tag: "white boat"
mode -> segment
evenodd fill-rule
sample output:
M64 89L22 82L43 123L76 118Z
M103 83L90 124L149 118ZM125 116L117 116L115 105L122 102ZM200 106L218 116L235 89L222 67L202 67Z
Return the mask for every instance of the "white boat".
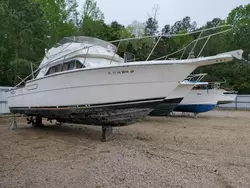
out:
M237 96L237 93L239 92L235 91L224 91L217 104L219 105L222 104L228 104L234 102Z
M12 89L8 94L7 99L11 112L16 113L23 113L29 116L40 116L56 120L60 122L67 122L91 124L120 126L136 122L141 119L149 113L171 93L179 84L183 80L196 68L200 65L205 65L214 64L220 62L227 62L233 59L232 55L228 54L221 55L203 58L180 60L165 60L124 63L122 58L115 54L114 56L114 46L104 41L88 37L78 37L74 38L66 38L56 47L48 51L40 66L40 71L36 78L26 82L25 87Z
M195 114L207 112L213 109L214 109L221 97L225 91L226 90L218 88L216 84L212 83L204 82L199 82L184 98L181 102L174 110L174 111L183 112L191 112Z
M103 126L103 132L105 136L106 128L114 126L122 126L131 124L137 122L146 116L158 105L195 69L199 66L208 65L232 61L236 52L230 52L213 56L179 60L158 60L148 61L150 53L146 61L128 62L116 54L117 48L110 43L99 39L88 37L67 37L60 42L57 46L45 52L45 56L38 69L38 75L34 78L34 72L31 74L33 78L27 81L23 87L18 87L22 82L12 89L7 94L7 98L10 109L13 114L20 113L29 116L28 122L35 126L42 125L42 118L54 119L60 122L67 122ZM241 49L238 53L243 54ZM35 122L32 116L36 117Z

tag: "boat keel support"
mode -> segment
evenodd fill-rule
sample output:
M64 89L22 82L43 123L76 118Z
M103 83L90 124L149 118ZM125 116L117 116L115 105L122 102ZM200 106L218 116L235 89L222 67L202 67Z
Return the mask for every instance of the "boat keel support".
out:
M44 125L42 123L42 117L38 116L36 116L35 119L35 121L32 121L32 126L35 127L43 127ZM32 116L31 119L33 120Z
M107 140L111 137L113 129L112 126L102 126L102 134L101 141L105 141L103 142L109 141Z
M17 125L16 118L15 114L13 114L13 118L11 122L9 122L9 127L8 128L9 130L13 130L17 129Z

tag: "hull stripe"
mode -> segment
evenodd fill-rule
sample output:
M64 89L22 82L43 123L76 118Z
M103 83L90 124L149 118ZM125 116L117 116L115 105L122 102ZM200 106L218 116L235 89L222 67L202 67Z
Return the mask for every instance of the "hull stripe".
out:
M10 110L26 109L33 110L31 109L37 110L35 109L46 110L53 110L73 108L91 108L111 106L123 105L132 104L149 103L153 102L162 101L166 98L164 97L162 97L160 98L143 99L139 100L125 101L110 103L91 104L79 105L60 106L46 106L28 107L27 106L21 107L10 107Z
M94 87L110 86L123 85L128 85L145 84L162 83L169 83L171 82L165 81L150 81L146 82L138 82L124 83L120 83L106 84L102 84L86 85L70 87L58 88L54 89L50 89L39 91L35 91L27 93L24 93L22 94L23 96L28 95L39 93L49 92L52 91L65 90L81 88ZM31 85L27 85L24 87L14 88L5 92L10 92L11 94L15 94L16 90L27 88ZM17 97L17 95L10 95L5 98L13 98ZM175 83L175 81L172 81L171 83ZM33 91L31 90L30 90L28 91Z
M201 113L207 112L213 110L215 108L215 104L191 104L189 105L179 105L173 110L175 111L182 112L186 112Z

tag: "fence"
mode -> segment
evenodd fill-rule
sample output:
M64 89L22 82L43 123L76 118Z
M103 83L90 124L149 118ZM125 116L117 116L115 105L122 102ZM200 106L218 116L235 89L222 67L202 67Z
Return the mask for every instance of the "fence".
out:
M0 87L0 114L10 113L6 98L6 91L11 88L9 87Z
M220 109L231 109L246 110L250 110L250 95L237 95L237 96L234 102L229 104L226 104L218 105L219 110Z

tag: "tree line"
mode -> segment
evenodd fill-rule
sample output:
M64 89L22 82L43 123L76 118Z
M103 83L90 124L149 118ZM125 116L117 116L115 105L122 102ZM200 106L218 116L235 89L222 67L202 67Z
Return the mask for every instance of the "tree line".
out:
M0 62L0 85L5 86L12 86L18 83L23 78L30 74L31 64L38 66L44 55L44 50L52 47L63 38L69 36L89 36L98 38L109 41L130 37L153 36L186 33L227 24L234 25L231 31L221 35L215 36L210 39L201 55L204 56L214 55L222 52L240 49L244 49L244 58L247 59L250 52L250 4L244 5L237 7L230 12L225 20L219 18L215 18L200 27L188 16L176 22L171 26L167 23L163 28L159 28L157 18L159 6L154 6L152 10L145 22L133 21L130 25L125 26L115 21L109 24L105 23L105 16L97 5L96 0L86 0L80 11L76 0L26 0L16 1L2 0L0 3ZM162 37L159 41L156 37L124 42L120 43L118 54L122 56L125 51L135 54L136 60L145 60L158 40L159 42L151 56L151 60L160 57L175 51L191 42L193 40L198 38L199 34L180 37ZM250 93L250 66L241 62L235 61L235 62L204 67L196 69L194 73L207 72L206 81L225 81L225 87L229 89L233 89L242 93ZM197 55L202 47L206 39L199 41L193 53ZM188 57L188 48L185 53L179 53L174 56L178 58L181 56ZM202 34L210 34L215 31L207 31Z

